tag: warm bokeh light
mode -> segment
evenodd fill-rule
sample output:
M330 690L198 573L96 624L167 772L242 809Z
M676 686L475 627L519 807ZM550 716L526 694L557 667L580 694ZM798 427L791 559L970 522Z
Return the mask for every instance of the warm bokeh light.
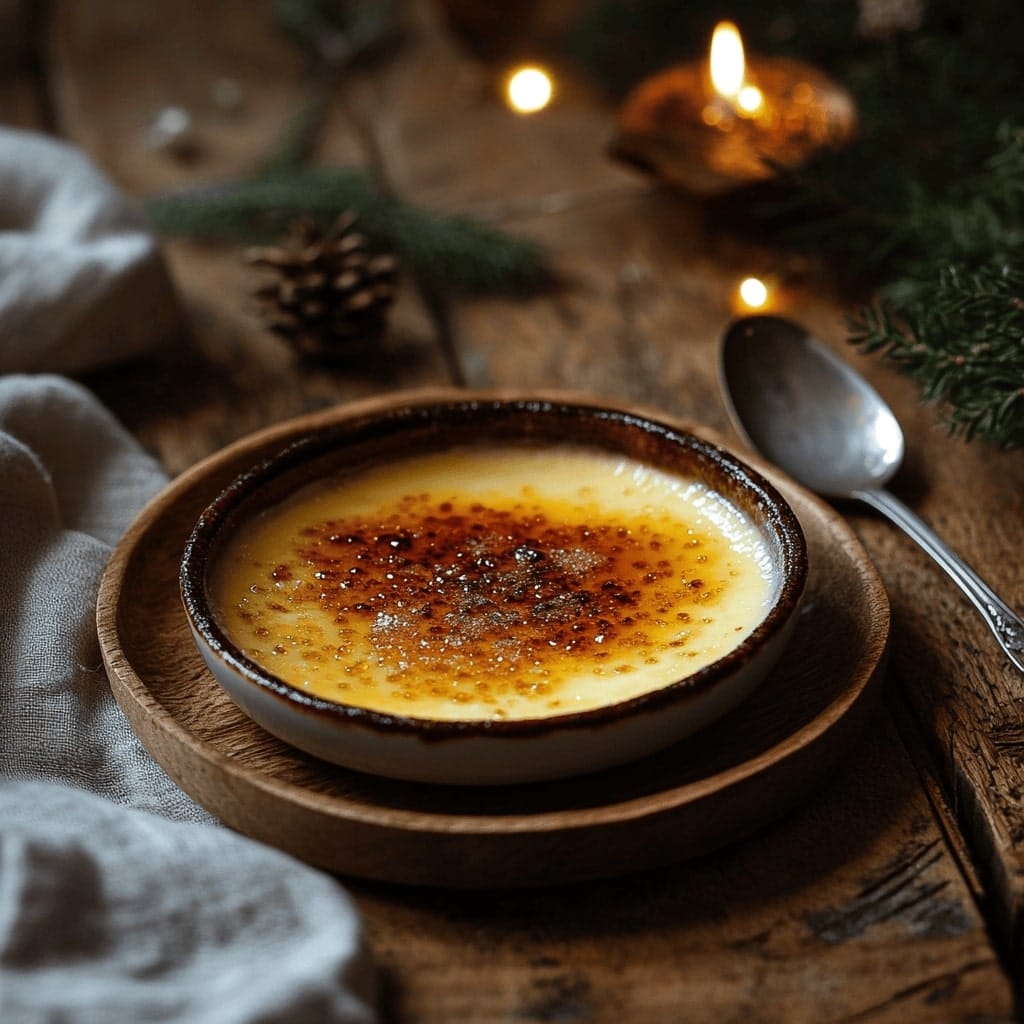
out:
M739 91L736 97L736 104L740 111L747 114L755 114L761 109L764 103L764 98L760 89L752 85L744 85Z
M515 70L508 79L506 93L509 106L518 113L533 113L544 109L550 102L553 96L553 84L550 75L541 68L533 66L526 66Z
M741 308L752 311L763 309L767 306L770 294L767 284L759 278L751 276L742 280L737 289L738 303Z
M733 100L737 97L744 85L745 67L745 60L742 40L736 26L730 22L720 22L715 28L712 38L710 52L710 74L713 86L717 92L726 99Z

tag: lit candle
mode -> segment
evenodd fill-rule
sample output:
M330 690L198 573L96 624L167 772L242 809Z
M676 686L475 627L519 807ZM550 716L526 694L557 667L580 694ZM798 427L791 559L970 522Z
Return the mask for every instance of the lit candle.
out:
M798 60L745 55L741 36L735 26L725 21L716 27L707 58L667 70L641 83L622 105L612 155L656 174L659 178L693 193L710 195L771 178L779 168L796 169L823 148L843 146L853 134L857 118L850 94L821 72Z

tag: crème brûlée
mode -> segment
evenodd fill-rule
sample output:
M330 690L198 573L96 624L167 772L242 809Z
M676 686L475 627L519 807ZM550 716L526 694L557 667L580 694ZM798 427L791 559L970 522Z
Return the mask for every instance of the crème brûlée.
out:
M615 704L678 681L734 649L763 619L778 589L764 541L756 526L730 502L704 485L618 454L585 447L485 445L410 456L311 483L284 500L245 518L217 554L208 577L214 616L229 639L250 659L295 688L323 699L389 714L436 720L508 720L550 717Z

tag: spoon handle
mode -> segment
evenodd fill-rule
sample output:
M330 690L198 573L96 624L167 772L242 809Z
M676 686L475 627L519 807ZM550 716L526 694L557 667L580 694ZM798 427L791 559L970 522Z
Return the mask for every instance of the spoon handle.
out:
M858 491L854 496L887 517L909 535L957 584L978 610L1010 659L1017 668L1024 672L1024 621L942 540L908 507L891 493L881 489Z

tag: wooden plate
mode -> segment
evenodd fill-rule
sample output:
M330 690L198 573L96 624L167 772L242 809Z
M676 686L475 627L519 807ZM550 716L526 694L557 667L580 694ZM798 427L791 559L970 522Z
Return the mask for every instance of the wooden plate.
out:
M743 705L700 735L627 767L555 783L484 789L417 785L347 771L298 752L260 729L232 703L208 672L190 636L178 592L178 569L184 543L203 507L237 473L306 431L382 405L451 397L452 391L420 391L361 402L294 420L245 438L192 468L148 505L114 552L101 585L98 606L99 638L114 694L146 748L185 791L231 827L321 867L356 876L409 883L472 887L551 883L610 875L702 853L749 833L793 805L834 766L867 717L885 655L890 613L883 586L857 539L839 515L811 495L773 476L803 522L812 570L795 639L777 667Z

